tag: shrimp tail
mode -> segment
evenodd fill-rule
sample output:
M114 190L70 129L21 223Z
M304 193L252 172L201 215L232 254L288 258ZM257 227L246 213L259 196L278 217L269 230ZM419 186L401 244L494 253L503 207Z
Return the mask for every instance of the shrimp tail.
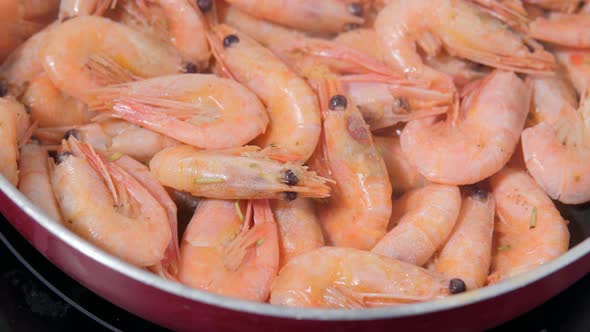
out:
M97 79L97 80L101 81L102 85L106 85L115 83L135 81L142 78L136 75L128 69L118 63L107 55L102 54L97 52L97 53L91 55L85 65L86 70L93 72Z

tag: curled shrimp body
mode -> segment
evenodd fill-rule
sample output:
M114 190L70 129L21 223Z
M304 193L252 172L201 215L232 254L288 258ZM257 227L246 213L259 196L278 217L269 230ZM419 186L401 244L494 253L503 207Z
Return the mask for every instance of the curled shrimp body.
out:
M18 182L19 175L17 163L19 156L19 146L23 145L28 140L30 125L30 117L26 112L25 107L12 97L0 98L0 140L5 144L0 151L0 173L9 181L16 186Z
M428 183L426 179L420 174L416 168L411 165L404 155L402 151L399 138L394 136L389 136L385 137L381 136L374 136L374 142L376 147L382 156L385 162L392 187L394 195L402 194L408 191L422 187Z
M163 185L179 190L185 191L197 196L212 198L231 199L247 199L280 198L293 201L297 196L322 198L330 196L330 189L325 183L326 179L320 177L301 165L289 163L283 164L277 161L269 159L255 148L242 148L217 151L212 150L200 151L193 147L187 146L178 146L163 150L155 155L150 162L150 170Z
M584 13L582 14L551 14L548 18L542 17L536 18L530 25L529 32L530 36L539 40L563 46L578 48L590 48L590 14Z
M336 309L354 309L385 306L431 300L449 296L449 280L434 272L387 257L352 248L330 247L322 247L296 257L281 269L278 276L272 284L270 300L271 304L295 307L316 307Z
M90 112L85 104L78 100L69 96L63 94L51 81L46 74L43 73L30 81L28 86L22 98L23 103L30 108L32 120L37 122L39 127L51 127L75 125L79 125L90 122L90 120L96 113Z
M321 34L333 34L347 29L351 26L360 25L364 22L363 18L362 5L356 1L327 0L323 1L303 0L270 1L266 0L229 0L228 2L251 15L263 19L274 22L293 28Z
M441 248L453 229L461 206L461 196L458 188L454 186L431 184L419 189L406 193L400 200L395 202L393 210L398 214L403 213L398 220L392 220L395 226L370 250L374 253L383 255L416 265L421 266L427 262L437 250Z
M93 90L106 85L131 81L137 79L176 73L181 70L181 59L176 52L148 36L123 25L104 18L93 16L81 16L66 21L53 29L41 54L44 68L50 79L63 93L89 103L89 93Z
M501 69L532 73L550 73L555 67L555 60L551 54L545 51L539 46L531 43L510 30L499 21L485 14L477 7L464 1L444 0L402 0L393 1L380 12L375 24L383 57L387 63L409 74L435 81L440 78L440 72L433 71L430 67L425 66L416 49L416 42L420 41L423 47L425 36L435 41L427 53L430 55L442 44L449 54ZM528 46L534 47L534 51L529 51Z
M468 290L483 287L486 283L491 261L495 202L493 196L483 189L475 188L463 196L460 212L455 226L447 241L434 259L430 268L451 278L459 278L465 282Z
M522 133L522 148L525 161L529 172L550 197L568 204L578 204L590 201L590 127L586 119L590 119L590 99L584 98L580 110L576 110L575 93L564 89L555 79L535 79L535 98L536 110L535 117L538 122L535 126L525 129Z
M338 246L345 246L368 250L385 234L391 211L391 198L392 190L384 161L375 146L370 131L357 107L343 95L336 81L320 82L319 91L323 117L323 136L316 152L310 161L313 169L317 169L321 174L332 178L337 182L331 185L332 194L319 210L319 217L328 243Z
M232 80L222 78L209 74L182 74L161 77L111 86L96 90L92 94L93 102L89 105L93 109L110 111L117 117L191 145L205 149L216 149L243 146L264 132L268 124L268 117L262 104L253 93L243 86Z
M552 202L534 180L523 171L512 169L505 169L491 178L491 185L496 204L496 220L494 228L494 245L492 257L491 274L488 278L489 283L495 283L529 271L558 257L567 251L570 237L566 221L562 218Z
M213 28L217 41L213 43L216 55L227 68L233 77L256 93L267 108L270 118L270 124L268 130L253 143L262 147L274 146L282 150L287 154L298 156L304 161L310 157L318 142L321 129L319 107L316 95L306 82L292 71L270 51L245 35L226 25L219 25ZM225 40L230 36L237 36L237 41L225 47Z
M280 266L283 266L295 257L301 254L320 247L324 246L324 238L315 209L313 202L309 199L304 198L300 198L290 202L282 200L275 200L271 201L271 206L278 226L279 236Z
M446 122L433 119L414 120L404 128L401 137L402 150L410 162L431 182L460 185L476 183L490 176L498 171L508 162L516 147L528 113L531 94L530 86L522 82L514 73L495 71L482 81L478 82L477 86L462 102L458 115L448 115ZM500 97L502 102L498 103Z
M18 189L32 202L50 217L54 221L59 222L63 221L60 210L51 185L49 173L49 156L45 147L41 146L38 142L31 140L30 142L22 146L20 150Z
M90 242L112 254L130 263L140 267L148 267L158 265L165 256L166 249L172 238L169 222L166 211L149 190L120 166L102 159L89 147L82 144L76 144L71 137L68 145L72 152L58 154L58 162L51 175L52 186L54 191L67 227Z
M192 287L247 300L262 302L268 298L271 282L277 275L279 263L279 253L277 227L267 200L253 201L244 216L238 201L210 199L201 201L184 234L181 247L181 260L179 278L181 282ZM251 226L252 213L254 222Z

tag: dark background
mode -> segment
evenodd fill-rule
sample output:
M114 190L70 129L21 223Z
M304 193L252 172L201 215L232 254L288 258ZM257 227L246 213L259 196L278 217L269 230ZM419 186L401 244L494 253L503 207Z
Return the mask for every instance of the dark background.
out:
M81 286L53 266L20 236L7 221L0 216L0 332L57 331L106 331L111 330L134 331L166 331L112 305ZM590 274L560 295L528 313L493 330L493 332L514 331L524 332L583 331L590 331ZM66 298L66 300L56 294L56 291Z

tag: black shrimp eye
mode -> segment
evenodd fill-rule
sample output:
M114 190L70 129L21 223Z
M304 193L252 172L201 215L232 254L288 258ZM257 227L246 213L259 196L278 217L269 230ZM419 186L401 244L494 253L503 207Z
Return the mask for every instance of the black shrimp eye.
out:
M207 12L212 9L213 5L213 0L197 0L197 4L201 11L203 12Z
M29 106L25 105L24 106L25 111L27 114L31 114L31 108Z
M293 200L297 199L297 193L295 192L284 192L283 194L283 198L287 201L295 201Z
M190 63L185 64L184 69L184 73L197 73L198 71L198 70L197 66L193 63L189 62Z
M336 95L332 97L329 102L329 108L330 110L334 110L338 108L343 108L344 110L347 106L347 100L345 96L341 95Z
M358 17L362 17L363 15L363 8L362 4L358 3L352 3L348 5L348 11L353 15Z
M0 84L0 97L3 97L7 95L8 91L8 90L5 84L1 83Z
M67 140L72 136L78 140L80 140L81 139L80 134L76 129L71 129L67 131L66 132L64 135L64 139Z
M287 170L283 173L283 177L282 182L290 186L293 186L297 185L298 181L298 178L295 173L291 170Z
M58 152L54 158L56 162L58 165L65 161L67 157L72 156L72 153L68 151L64 151L64 152L59 153Z
M472 197L483 201L484 200L486 199L488 195L488 191L482 188L474 188L471 193L471 195Z
M452 294L456 294L461 293L466 291L466 286L463 280L458 278L454 278L450 280L449 285L449 292Z
M223 40L223 46L227 48L228 47L235 43L239 43L239 37L233 34L229 34L231 35L227 35Z

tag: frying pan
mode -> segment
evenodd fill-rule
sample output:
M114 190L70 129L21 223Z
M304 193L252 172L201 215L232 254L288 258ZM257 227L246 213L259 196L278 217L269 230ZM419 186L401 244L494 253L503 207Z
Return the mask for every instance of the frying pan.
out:
M83 285L112 303L152 322L174 330L185 331L309 331L379 331L387 329L393 331L468 331L485 329L502 323L533 308L565 289L590 271L590 214L590 205L564 207L560 206L562 213L570 222L572 248L559 258L530 272L495 285L434 301L382 308L358 310L339 310L287 308L233 299L190 288L180 284L168 281L125 262L93 246L60 224L51 220L4 178L0 175L0 211L6 218L34 247L59 268Z

